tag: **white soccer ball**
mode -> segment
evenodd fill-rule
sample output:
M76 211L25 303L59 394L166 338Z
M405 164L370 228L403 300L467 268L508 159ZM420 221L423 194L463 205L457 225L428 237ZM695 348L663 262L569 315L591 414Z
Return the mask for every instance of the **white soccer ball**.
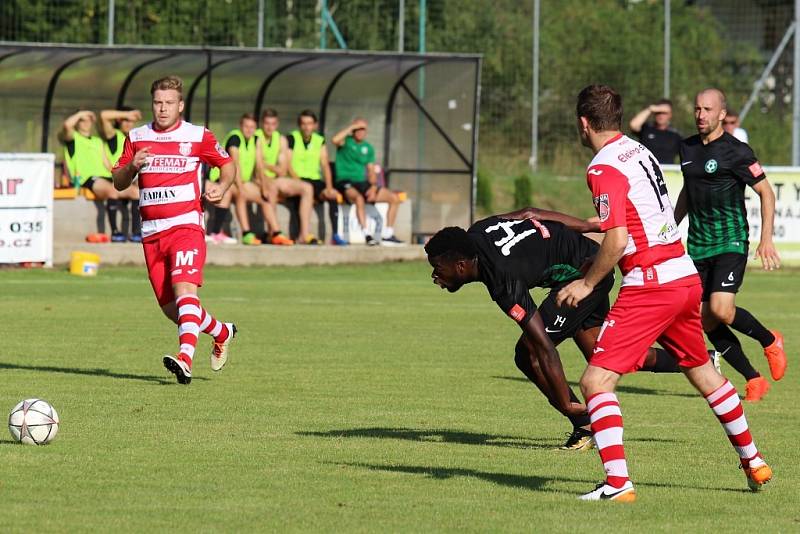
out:
M30 445L43 445L48 443L56 437L59 427L59 417L55 409L46 401L39 399L26 399L17 404L9 415L9 430L16 441Z

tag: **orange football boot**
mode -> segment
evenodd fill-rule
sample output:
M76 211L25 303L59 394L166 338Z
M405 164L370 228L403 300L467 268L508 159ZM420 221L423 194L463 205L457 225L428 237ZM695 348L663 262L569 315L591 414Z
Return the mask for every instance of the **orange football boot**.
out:
M749 462L745 466L745 461L742 461L742 468L747 478L748 485L751 490L755 492L760 490L764 484L768 483L772 479L773 475L772 469L764 462L760 455L761 465L754 467L750 467Z
M278 233L271 237L270 241L272 245L276 245L289 246L294 245L294 241L287 237L282 234Z
M762 376L759 376L747 381L746 386L746 390L745 401L752 402L758 402L765 396L771 387L769 382Z
M768 362L772 378L776 381L781 380L786 372L787 362L784 346L784 342L782 334L777 331L771 331L775 337L775 339L773 343L764 349L764 354Z

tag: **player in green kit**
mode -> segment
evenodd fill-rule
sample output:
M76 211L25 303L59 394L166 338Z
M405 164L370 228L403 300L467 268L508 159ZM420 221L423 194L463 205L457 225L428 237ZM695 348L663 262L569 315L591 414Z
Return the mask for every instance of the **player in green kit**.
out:
M398 245L403 243L394 235L394 227L400 202L398 195L389 189L379 186L375 170L375 152L373 146L366 140L368 124L365 119L355 119L350 125L333 136L332 141L338 148L335 161L336 173L335 187L351 205L355 203L358 221L362 228L368 245L374 245L378 242L366 231L366 220L365 203L388 202L387 220L381 235L381 244L390 245Z
M742 283L749 249L749 231L744 201L745 186L750 186L760 198L762 223L760 240L755 256L761 259L764 268L770 270L779 268L779 257L772 240L775 198L763 170L751 148L723 130L722 121L726 115L726 97L719 89L707 89L697 94L695 102L695 118L698 134L681 142L680 155L684 186L676 202L675 218L679 223L689 213L688 250L701 277L703 286L702 311L703 328L712 344L735 369L747 379L745 400L758 402L767 392L771 384L751 366L743 351L740 343L728 326L758 341L763 346L773 380L780 380L784 375L787 363L781 333L764 327L751 313L735 304L735 295Z

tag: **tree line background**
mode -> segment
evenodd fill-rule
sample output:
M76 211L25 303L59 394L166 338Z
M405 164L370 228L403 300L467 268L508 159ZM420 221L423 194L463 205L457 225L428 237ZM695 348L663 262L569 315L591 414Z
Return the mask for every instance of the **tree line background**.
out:
M479 155L480 169L479 200L486 211L524 202L525 195L555 193L543 203L558 206L557 191L572 186L589 156L576 142L574 119L574 96L585 84L600 82L614 86L624 95L626 122L641 108L663 96L663 0L541 0L540 71L539 174L530 176L532 56L532 1L506 0L428 0L425 25L426 51L483 53ZM674 126L685 135L693 134L693 96L700 88L716 86L726 90L731 107L742 108L768 57L792 19L791 0L672 1L671 5L671 96L675 106ZM114 44L257 46L258 0L117 0L115 7ZM108 0L5 0L0 3L0 40L66 43L107 43ZM756 153L768 164L787 164L790 159L791 133L791 53L785 53L744 124ZM398 0L329 0L328 5L349 49L398 50ZM316 0L264 0L264 47L317 49L320 44L320 2ZM419 1L406 0L404 50L417 51L419 42ZM328 33L328 47L337 47L332 34Z

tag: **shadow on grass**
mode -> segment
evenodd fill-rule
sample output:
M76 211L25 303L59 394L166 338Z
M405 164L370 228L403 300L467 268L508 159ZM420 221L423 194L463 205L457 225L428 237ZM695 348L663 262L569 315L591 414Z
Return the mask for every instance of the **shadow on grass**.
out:
M655 389L636 386L624 385L618 385L615 391L622 393L642 395L648 395L665 396L696 399L700 398L700 394L684 393L679 393L666 390ZM491 376L495 379L531 383L526 377L511 376ZM568 381L569 385L577 388L579 384L574 381Z
M562 443L559 439L535 438L512 436L439 429L419 429L375 427L322 431L313 431L296 432L297 435L305 436L331 438L367 438L392 439L421 442L490 446L507 448L556 450ZM627 438L626 442L651 442L676 443L680 440L669 438L641 437L639 438ZM565 438L570 432L565 432Z
M563 493L569 493L565 490L548 487L548 483L561 482L585 484L587 492L598 481L586 479L578 479L550 476L537 476L490 472L471 469L398 465L387 465L360 463L335 463L334 465L353 467L371 470L416 475L422 475L432 479L443 480L458 477L471 477L487 481L498 485L535 491ZM633 482L638 487L650 487L670 489L679 489L741 493L749 493L749 489L741 488L711 487L705 486L639 482Z
M461 444L490 446L525 449L537 448L544 449L552 449L559 444L556 440L525 438L527 437L497 435L491 434L439 429L422 429L370 427L368 428L360 428L314 432L297 432L297 435L332 438L369 438L392 439L421 442Z
M162 385L175 384L176 381L163 376L147 375L140 375L128 373L120 373L111 371L107 369L95 368L91 369L87 368L58 367L52 366L40 366L6 363L0 362L0 369L33 371L51 373L70 374L88 376L95 376L127 380L135 380L148 382ZM193 377L193 380L207 380L207 378L201 377Z

